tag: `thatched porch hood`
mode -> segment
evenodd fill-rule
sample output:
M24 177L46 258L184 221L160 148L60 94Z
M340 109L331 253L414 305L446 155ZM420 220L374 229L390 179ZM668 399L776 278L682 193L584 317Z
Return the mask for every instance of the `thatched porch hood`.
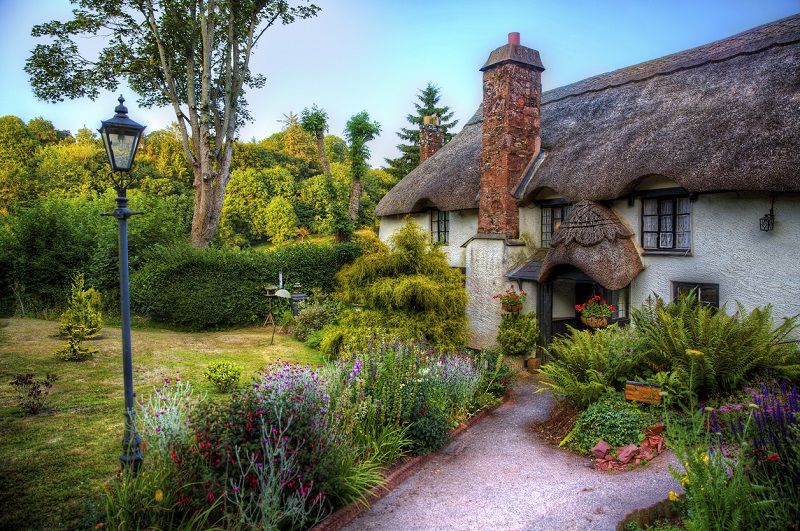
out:
M529 204L541 190L550 188L570 202L613 200L630 194L641 179L652 174L664 175L693 193L724 191L800 191L800 15L794 15L703 46L591 78L543 93L540 131L545 159L538 165L531 163L515 193L520 205ZM480 188L481 135L482 111L481 107L455 138L396 185L376 206L376 216L386 216L416 212L432 207L448 211L478 208L477 198Z

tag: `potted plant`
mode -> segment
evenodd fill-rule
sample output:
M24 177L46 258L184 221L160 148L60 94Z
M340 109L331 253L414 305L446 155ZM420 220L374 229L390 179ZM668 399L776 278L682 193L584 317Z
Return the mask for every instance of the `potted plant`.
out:
M540 330L536 316L532 314L510 313L501 315L501 322L499 326L497 338L497 343L503 355L511 357L518 356L524 359L534 353L537 347L537 341L540 335Z
M607 326L608 320L616 309L613 305L607 304L599 295L595 295L586 302L575 306L575 310L581 312L581 321L588 326L595 328L601 328Z
M522 305L526 298L527 294L521 288L518 293L513 286L509 289L506 289L503 293L497 294L492 297L495 299L499 299L503 310L510 313L518 312L522 309Z

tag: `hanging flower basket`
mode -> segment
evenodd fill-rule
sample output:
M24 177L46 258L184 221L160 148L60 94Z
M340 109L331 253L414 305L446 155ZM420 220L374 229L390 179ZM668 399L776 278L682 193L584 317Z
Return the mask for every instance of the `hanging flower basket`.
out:
M581 321L586 325L593 328L605 328L608 324L608 319L605 317L581 317Z
M510 313L516 313L522 310L522 304L518 303L514 304L502 303L502 307L503 311Z

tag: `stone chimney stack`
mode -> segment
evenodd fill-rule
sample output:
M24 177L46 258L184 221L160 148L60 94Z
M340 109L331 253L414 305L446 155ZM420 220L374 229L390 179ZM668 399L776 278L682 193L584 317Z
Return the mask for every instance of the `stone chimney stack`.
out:
M420 127L420 143L419 148L420 160L420 164L437 152L444 145L444 128L440 125L438 116L425 116Z
M538 155L541 144L539 136L540 122L541 74L544 69L537 51L520 45L520 35L515 32L508 35L508 44L493 51L483 67L483 109L481 175L478 234L501 234L513 239L519 238L519 222L518 207L512 194L519 183L524 169L531 160Z

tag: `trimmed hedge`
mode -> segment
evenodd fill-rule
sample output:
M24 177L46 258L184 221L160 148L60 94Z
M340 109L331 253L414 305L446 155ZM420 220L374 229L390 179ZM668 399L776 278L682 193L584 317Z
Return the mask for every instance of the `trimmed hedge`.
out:
M262 319L268 313L269 301L262 293L263 287L277 283L279 271L283 271L285 284L290 288L298 281L306 293L316 290L329 291L333 289L335 273L344 265L354 260L362 252L356 244L323 244L305 243L285 246L269 251L229 249L199 249L189 246L156 249L142 268L131 275L131 311L166 325L189 330L203 330L250 324Z

